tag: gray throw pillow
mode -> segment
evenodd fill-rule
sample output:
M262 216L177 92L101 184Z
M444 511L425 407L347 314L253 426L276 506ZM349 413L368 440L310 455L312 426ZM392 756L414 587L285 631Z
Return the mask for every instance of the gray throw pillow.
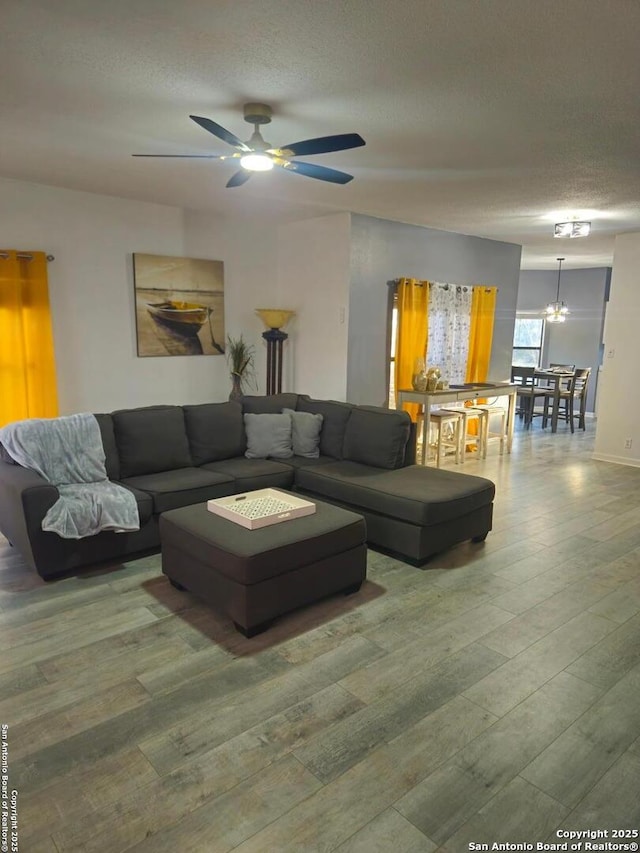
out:
M292 440L292 426L291 419L288 415L280 414L260 414L244 413L244 420L247 442L246 457L259 459L270 457L284 459L293 457Z
M293 454L299 456L307 458L319 458L319 453L320 434L323 421L323 415L306 412L299 412L285 407L282 412L291 418L292 428L292 440Z

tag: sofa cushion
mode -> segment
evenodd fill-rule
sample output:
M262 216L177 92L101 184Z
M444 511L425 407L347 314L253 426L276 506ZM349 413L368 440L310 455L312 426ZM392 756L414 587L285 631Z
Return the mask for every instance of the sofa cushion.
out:
M284 407L283 414L290 415L292 426L292 442L293 454L300 457L315 458L320 456L319 448L320 436L323 420L323 415L306 412L298 412Z
M295 469L302 467L316 467L337 461L333 457L320 455L319 457L305 457L294 455L292 457L282 461L282 464L293 467Z
M182 407L177 406L157 406L143 408L117 411L112 413L116 441L120 459L120 475L122 479L142 475L189 467L192 463Z
M295 410L297 408L298 394L292 393L282 393L270 395L249 395L242 398L243 413L251 413L255 414L268 413L272 414L281 413L282 409L286 407Z
M234 492L241 492L270 487L291 488L294 478L294 469L288 464L289 460L285 462L278 462L267 459L251 459L242 457L232 459L222 460L204 465L202 470L208 470L220 473L233 478L234 482Z
M292 426L290 416L282 414L271 414L267 413L259 414L245 413L244 419L247 442L246 458L257 459L272 457L278 459L285 459L293 456L292 441Z
M131 485L120 482L116 484L132 492L136 500L139 518L140 527L142 527L151 519L153 512L153 497L148 493L135 488Z
M390 470L378 469L348 460L311 468L301 468L296 471L296 485L299 490L312 493L349 506L354 506L421 526L428 526L462 517L492 502L495 492L494 482L481 477L421 466L411 466Z
M344 444L344 458L368 465L390 469L403 466L405 449L409 437L411 421L410 416L405 412L355 406L347 423Z
M122 479L123 485L146 492L152 497L154 513L159 513L172 509L199 503L234 493L233 478L221 473L190 467Z
M247 445L241 404L235 401L230 402L183 406L187 433L194 465L241 456L245 453Z
M301 394L298 401L297 411L302 411L323 415L323 424L320 437L320 453L338 459L342 459L345 430L353 407L348 404L335 401L316 400Z
M120 463L114 430L113 420L111 414L98 413L94 415L99 425L105 456L105 463L108 479L117 481L120 477Z

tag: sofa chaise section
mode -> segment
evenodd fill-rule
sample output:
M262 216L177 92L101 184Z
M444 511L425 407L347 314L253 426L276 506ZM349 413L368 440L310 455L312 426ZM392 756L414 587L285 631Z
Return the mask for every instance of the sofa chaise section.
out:
M418 565L434 555L464 540L483 540L491 529L493 500L496 486L485 478L437 469L429 469L416 465L389 470L343 459L317 468L304 468L297 472L296 489L311 498L317 496L362 514L367 524L369 544L402 555Z
M300 394L296 410L323 415L318 458L314 464L295 463L294 490L316 499L325 500L362 515L366 520L368 544L391 552L415 564L421 564L437 553L466 540L482 541L491 529L495 486L489 479L415 465L412 425L407 413L370 406L356 406L334 401L316 400ZM251 412L260 412L260 398L251 398ZM271 398L262 398L272 406Z

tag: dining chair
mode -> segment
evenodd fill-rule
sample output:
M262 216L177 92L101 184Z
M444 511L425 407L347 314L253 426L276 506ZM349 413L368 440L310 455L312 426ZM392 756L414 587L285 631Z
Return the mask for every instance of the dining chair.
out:
M564 391L568 390L571 376L576 370L575 365L571 364L550 363L549 368L550 372L568 374L560 380L560 388Z
M569 419L567 402L572 394L572 389L576 371L571 365L556 365L553 369L549 368L549 373L556 373L555 378L547 389L542 412L543 419L542 426L546 428L549 418L553 420L554 406L557 406L557 413L556 422L562 417L573 426L573 421Z
M543 412L539 413L535 413L536 399L541 398L543 407L548 389L539 386L537 378L535 375L536 367L520 367L512 366L511 373L511 383L520 386L517 393L518 403L517 413L524 417L524 424L526 429L530 427L533 417L537 414L543 414Z
M559 417L562 416L569 423L571 432L574 433L574 421L577 417L579 429L586 430L585 416L586 412L586 400L591 368L577 368L569 379L568 388L560 390L559 399ZM577 400L579 409L576 413L575 409Z

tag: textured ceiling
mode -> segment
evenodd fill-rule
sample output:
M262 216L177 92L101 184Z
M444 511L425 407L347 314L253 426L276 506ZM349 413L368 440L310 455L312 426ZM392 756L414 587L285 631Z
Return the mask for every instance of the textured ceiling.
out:
M0 176L238 216L265 216L283 221L345 210L522 244L524 268L555 268L558 254L567 257L565 267L611 265L614 235L640 229L640 2L636 0L356 0L170 0L1 0L0 67ZM254 176L242 188L224 189L236 166L227 161L132 159L131 153L229 153L228 147L189 120L189 113L210 117L244 139L252 130L242 119L242 104L261 100L273 106L274 120L262 132L275 145L333 133L359 132L368 144L363 148L304 159L351 172L356 180L342 187L279 171ZM553 223L573 214L593 220L592 236L579 240L553 240Z

